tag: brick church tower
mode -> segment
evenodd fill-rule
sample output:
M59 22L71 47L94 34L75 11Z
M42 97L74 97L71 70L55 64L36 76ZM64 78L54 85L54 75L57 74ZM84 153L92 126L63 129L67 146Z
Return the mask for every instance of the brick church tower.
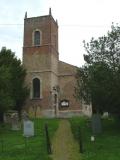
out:
M42 108L43 109L53 109L54 111L54 108L50 108L54 97L56 98L55 100L57 103L57 92L52 95L54 93L50 92L52 91L54 87L58 86L58 61L59 57L58 48L58 27L57 23L53 18L51 14L51 8L49 11L49 15L37 17L29 18L27 18L27 13L26 13L24 21L24 34L23 55L23 64L27 71L26 83L27 83L30 89L30 98L27 103L27 106L32 106L33 110L37 107L38 110Z
M27 73L26 79L26 83L30 89L30 94L28 99L25 105L26 110L30 113L32 113L36 116L43 116L52 117L57 116L61 117L65 116L80 115L82 112L82 108L80 103L75 100L74 93L74 89L76 81L75 77L77 69L77 67L61 61L59 60L58 43L58 26L57 21L54 20L51 14L51 8L49 11L49 15L41 16L37 17L27 18L27 13L25 14L24 25L24 33L23 56L23 63Z

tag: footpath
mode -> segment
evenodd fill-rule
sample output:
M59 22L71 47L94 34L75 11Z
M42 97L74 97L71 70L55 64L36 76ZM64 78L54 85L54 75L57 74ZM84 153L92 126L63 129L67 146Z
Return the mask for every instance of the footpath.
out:
M56 132L53 139L52 144L53 152L52 156L53 160L81 160L79 150L79 146L77 142L75 140L72 133L69 121L66 119L64 119L60 121L59 127Z

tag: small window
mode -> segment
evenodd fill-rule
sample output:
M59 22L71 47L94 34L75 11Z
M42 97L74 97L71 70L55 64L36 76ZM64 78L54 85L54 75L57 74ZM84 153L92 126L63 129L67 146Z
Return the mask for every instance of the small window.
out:
M38 78L34 78L36 79L33 79L33 98L40 98L40 80Z
M35 31L34 34L34 45L40 45L40 32L39 31Z

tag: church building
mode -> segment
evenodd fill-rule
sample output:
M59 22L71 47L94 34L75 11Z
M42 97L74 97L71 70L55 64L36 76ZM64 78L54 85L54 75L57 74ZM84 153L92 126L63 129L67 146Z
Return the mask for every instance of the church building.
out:
M69 117L75 115L80 115L82 112L82 107L80 103L74 98L74 88L76 81L75 77L77 69L77 67L61 61L59 60L58 41L58 23L53 19L51 12L51 8L49 11L49 15L47 15L36 17L28 18L26 12L24 22L24 31L23 54L23 64L27 72L26 83L30 89L30 94L25 104L25 108L30 114L34 114L35 116L48 117Z

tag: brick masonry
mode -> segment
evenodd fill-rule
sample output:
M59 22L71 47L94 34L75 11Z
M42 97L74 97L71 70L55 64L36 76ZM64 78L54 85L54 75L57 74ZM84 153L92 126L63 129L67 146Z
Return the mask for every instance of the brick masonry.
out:
M23 62L24 66L27 70L26 83L30 89L30 95L26 102L25 107L25 109L33 115L38 116L43 116L52 117L61 115L59 116L61 117L67 115L67 116L77 114L75 115L81 114L82 110L82 107L79 102L76 101L74 97L74 88L76 81L75 76L77 67L74 66L66 63L59 60L58 43L58 24L53 18L51 14L49 14L49 15L37 17L29 18L25 17L24 22L24 29ZM40 81L40 97L36 99L33 99L33 79L37 77ZM34 33L36 30L40 31L40 45L36 46L34 46ZM59 102L64 99L65 99L69 101L69 107L60 107ZM56 103L55 101L55 95L57 95Z

